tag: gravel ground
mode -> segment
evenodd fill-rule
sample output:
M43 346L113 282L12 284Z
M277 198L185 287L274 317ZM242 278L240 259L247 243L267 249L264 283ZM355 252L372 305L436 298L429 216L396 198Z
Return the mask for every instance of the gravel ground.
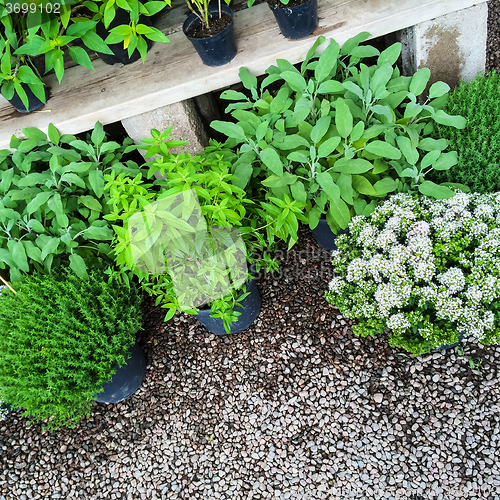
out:
M119 499L171 498L176 499L311 499L382 498L397 499L500 498L500 472L495 460L500 438L498 363L500 348L481 349L475 344L465 344L465 353L471 358L482 358L481 372L472 371L468 361L452 350L411 359L389 348L386 338L366 339L352 337L349 322L322 298L331 272L328 253L317 248L308 231L303 231L300 246L284 254L281 275L259 277L263 309L255 324L240 335L218 337L206 332L193 317L178 315L165 325L162 310L149 310L141 343L149 360L146 379L139 392L118 405L95 404L93 416L73 429L49 433L36 424L29 428L17 412L9 415L1 428L0 451L3 466L0 475L0 499L52 498Z
M16 411L0 423L0 500L39 498L128 499L164 498L181 499L374 499L500 499L500 471L495 458L500 451L499 372L500 347L487 348L468 342L464 344L465 356L459 356L456 349L413 358L391 349L383 336L373 339L354 338L349 324L323 297L331 271L328 252L320 251L307 231L303 231L299 245L287 254L283 251L281 275L259 277L263 307L256 323L240 335L218 337L208 333L193 317L180 315L163 324L163 311L145 304L145 328L140 341L148 359L147 377L140 390L125 402L115 405L94 404L92 416L73 429L49 432L37 424L29 427ZM490 1L488 70L500 68L500 28L496 27L500 10L500 0Z
M487 2L488 4L488 34L487 41L486 64L486 71L500 70L500 0L491 0Z

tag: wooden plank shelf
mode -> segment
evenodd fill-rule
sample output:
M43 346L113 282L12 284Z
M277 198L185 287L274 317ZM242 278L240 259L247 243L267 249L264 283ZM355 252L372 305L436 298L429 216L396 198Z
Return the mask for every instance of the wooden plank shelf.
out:
M301 62L316 38L320 35L333 38L341 44L361 31L369 31L374 38L480 3L485 0L319 0L319 26L313 34L301 40L290 40L283 37L268 6L264 3L235 12L235 32L238 54L228 65L213 68L204 66L191 44L182 33L181 25L186 13L186 5L179 4L159 22L159 27L171 39L169 44L155 44L149 53L145 64L139 61L127 66L118 65L108 66L98 59L94 61L95 72L79 66L68 68L60 86L53 74L44 78L51 91L51 98L40 111L29 114L20 114L0 96L0 149L8 147L12 133L21 136L21 128L36 127L46 131L49 123L53 123L61 133L77 133L92 129L96 121L108 124L176 102L229 86L239 81L238 70L245 65L253 75L261 75L278 58L284 58L293 63Z

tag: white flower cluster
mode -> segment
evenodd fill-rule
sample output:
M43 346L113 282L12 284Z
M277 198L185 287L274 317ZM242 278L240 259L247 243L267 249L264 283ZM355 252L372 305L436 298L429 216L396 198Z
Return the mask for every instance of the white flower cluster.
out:
M396 332L405 332L414 326L415 317L431 317L436 325L443 324L446 331L451 328L476 336L479 340L500 341L500 325L495 325L495 312L493 304L500 301L500 193L486 195L459 193L447 200L434 200L426 197L416 198L404 193L394 195L377 207L370 217L354 217L350 225L351 236L344 239L333 256L333 265L338 275L330 282L330 298L343 295L342 302L346 316L384 320L387 327ZM420 333L425 336L425 327Z

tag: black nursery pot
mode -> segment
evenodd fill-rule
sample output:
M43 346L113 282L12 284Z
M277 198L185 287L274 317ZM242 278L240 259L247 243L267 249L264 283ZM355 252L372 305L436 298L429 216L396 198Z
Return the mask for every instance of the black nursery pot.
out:
M261 299L255 279L252 279L246 282L246 290L250 293L242 302L243 307L236 306L234 310L242 313L239 317L237 321L232 324L230 328L230 333L239 333L251 326L259 314L261 305ZM210 309L204 309L199 311L196 317L210 332L219 335L226 335L222 319L210 317Z
M130 58L128 55L128 50L123 48L123 42L108 45L114 54L113 55L97 52L100 58L108 65L119 64L127 65L137 61L141 57L139 52L136 48ZM96 26L96 33L104 40L106 39L112 29L117 26L130 23L130 13L124 9L118 8L114 18L107 29L105 28L103 23L99 22ZM140 16L139 23L148 26L152 26L152 22L149 16ZM147 44L147 50L149 51L153 45L152 41L145 37L144 38Z
M112 376L111 380L103 385L103 391L97 394L96 401L104 403L117 403L123 401L134 393L140 386L145 378L146 368L146 360L143 352L137 343L129 348L130 357L122 367L116 367L116 373Z
M234 33L234 16L232 10L226 5L221 5L221 13L231 16L231 22L224 30L213 36L205 38L194 38L187 35L187 32L196 27L200 27L202 23L198 17L193 13L188 16L183 25L183 31L186 36L191 42L205 65L210 66L219 66L229 63L236 55L237 51ZM219 5L210 5L208 9L212 17L218 17L219 13Z
M326 250L336 250L337 248L335 241L336 237L342 234L349 234L349 229L343 229L339 230L338 234L333 233L328 224L326 219L320 219L318 225L312 231L314 237L319 246Z
M28 108L27 110L21 99L16 92L13 97L9 101L15 108L18 112L23 113L29 113L37 110L45 106L45 103L43 102L35 96L27 84L21 83L22 88L24 89L27 95L28 99ZM49 95L48 89L45 86L45 92L46 100L48 99Z
M314 31L318 25L318 5L317 0L308 0L308 1L294 7L288 8L287 6L279 7L275 7L268 4L273 12L281 32L286 38L293 39L298 39L306 37Z

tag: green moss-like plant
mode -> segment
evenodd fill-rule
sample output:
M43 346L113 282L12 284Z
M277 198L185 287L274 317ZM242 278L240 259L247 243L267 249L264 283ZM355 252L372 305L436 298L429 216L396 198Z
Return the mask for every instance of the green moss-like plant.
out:
M54 429L65 425L72 428L82 416L89 416L91 403L104 384L111 378L116 364L123 365L128 348L135 342L136 334L141 327L141 297L133 286L127 286L105 271L95 269L90 271L88 280L81 279L68 270L60 270L49 275L36 274L29 276L21 283L13 285L16 295L4 288L0 296L0 399L9 402L13 408L24 408L23 415L38 421L48 419L48 428Z
M460 130L452 127L438 126L436 130L436 138L444 138L449 140L449 149L458 151L458 164L446 171L434 171L430 174L433 180L439 182L453 182L467 185L473 191L481 193L496 192L500 191L500 119L500 80L497 72L493 72L488 76L480 74L471 82L463 82L450 93L447 112L464 116L468 122L466 127Z

